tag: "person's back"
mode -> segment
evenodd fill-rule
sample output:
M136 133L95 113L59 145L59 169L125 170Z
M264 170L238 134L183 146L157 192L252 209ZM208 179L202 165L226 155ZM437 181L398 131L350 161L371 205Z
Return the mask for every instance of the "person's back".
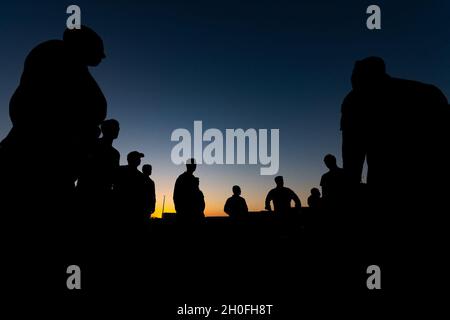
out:
M319 189L315 188L313 188L312 190L311 188L311 193L307 200L307 201L309 208L314 209L312 210L317 210L322 208L322 200L321 195Z
M198 211L196 200L200 200L197 178L193 174L196 169L195 159L190 159L186 164L186 171L179 176L176 180L173 195L173 199L177 216L180 221L183 221L191 219L195 216L195 212Z
M239 186L234 186L233 189L233 195L227 199L227 200L224 207L224 212L228 214L231 218L237 219L245 217L248 213L248 208L246 202L244 198L240 196L241 192L241 190Z

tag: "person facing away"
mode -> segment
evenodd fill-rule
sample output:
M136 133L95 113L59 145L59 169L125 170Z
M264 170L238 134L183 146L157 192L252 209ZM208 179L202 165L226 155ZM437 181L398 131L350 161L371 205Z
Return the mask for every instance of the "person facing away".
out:
M248 215L248 208L245 200L241 195L241 188L236 185L232 187L232 189L233 195L227 199L224 208L224 212L228 214L232 219L239 219L244 217Z
M322 190L322 199L326 207L330 208L334 208L343 202L343 199L345 187L345 177L344 170L338 167L336 159L334 155L328 154L324 157L324 162L329 171L322 175L320 183Z
M144 154L137 151L132 151L127 156L127 165L119 167L116 180L114 186L114 192L117 197L119 213L118 220L125 216L128 222L134 222L141 223L148 215L145 214L146 201L145 188L145 175L137 169L141 163L141 158L143 158Z
M113 141L118 137L120 130L120 126L118 121L114 119L102 121L101 128L102 137L98 139L98 140L89 154L82 172L80 174L77 185L77 189L82 193L89 193L100 196L105 196L111 192L114 180L114 177L120 165L120 153L113 146Z
M317 188L312 188L310 192L310 195L307 200L308 204L308 206L312 209L321 209L322 207L322 200L320 190Z
M265 207L267 211L272 211L271 202L273 202L274 212L280 215L290 214L291 210L291 201L294 201L296 210L301 208L301 202L298 196L290 188L284 187L284 180L282 176L278 176L274 179L277 186L268 192L265 201Z
M146 202L145 205L145 211L150 215L154 213L156 204L155 184L154 182L150 177L152 173L152 167L150 164L146 164L142 166L142 171L145 177L144 182L144 194Z
M189 159L186 163L186 171L179 176L176 181L173 194L173 199L177 216L180 221L196 220L199 205L198 200L200 197L198 183L198 181L194 174L196 167L195 159Z

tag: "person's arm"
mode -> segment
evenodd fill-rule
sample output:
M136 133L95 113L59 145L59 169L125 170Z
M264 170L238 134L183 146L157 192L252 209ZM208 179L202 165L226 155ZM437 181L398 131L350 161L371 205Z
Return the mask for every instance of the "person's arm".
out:
M248 214L248 207L246 203L246 201L243 197L244 212L246 214Z
M301 208L301 202L299 198L294 191L290 190L291 195L291 199L293 200L295 204L295 208Z

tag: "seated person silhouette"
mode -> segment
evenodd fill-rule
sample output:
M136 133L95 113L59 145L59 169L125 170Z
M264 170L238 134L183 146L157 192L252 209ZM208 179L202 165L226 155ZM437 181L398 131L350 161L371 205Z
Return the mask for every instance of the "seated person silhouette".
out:
M199 212L199 198L201 198L198 185L199 183L197 179L193 174L196 169L195 159L188 159L186 163L186 171L179 176L176 180L173 195L173 199L175 207L177 220L180 222L193 222L198 221L203 217Z
M241 188L236 185L232 187L232 189L233 195L227 199L224 208L224 212L228 214L232 219L241 219L247 216L248 214L248 208L245 200L241 195Z
M118 214L115 218L126 223L135 224L143 224L148 219L148 215L145 210L146 206L146 200L145 187L146 177L138 168L144 155L144 154L137 151L132 151L127 156L128 165L122 166L118 169L117 176L114 186L114 191L116 199L118 203L117 209L119 210Z
M309 208L316 210L321 209L322 207L322 201L321 194L318 188L312 188L310 192L311 193L307 200Z
M320 186L322 187L322 199L325 207L330 208L335 208L340 206L343 202L344 193L345 187L345 175L343 169L338 167L336 159L334 155L328 154L324 158L324 162L329 171L321 176Z
M284 187L284 180L282 176L278 176L274 178L276 185L275 189L270 190L266 197L265 202L265 209L272 212L271 203L273 201L274 211L278 216L284 216L288 215L293 211L291 207L291 201L294 201L296 212L301 208L301 202L298 196L290 188Z
M152 173L152 167L150 164L146 164L142 166L142 171L145 177L144 181L145 193L144 191L146 201L145 210L150 215L154 213L156 204L155 185L154 181L150 178L150 177Z

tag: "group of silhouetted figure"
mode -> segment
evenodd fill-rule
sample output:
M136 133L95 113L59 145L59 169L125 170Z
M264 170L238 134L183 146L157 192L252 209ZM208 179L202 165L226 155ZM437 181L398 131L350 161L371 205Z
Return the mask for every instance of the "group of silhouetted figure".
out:
M113 119L105 120L107 113L107 102L101 90L87 68L98 65L105 56L102 39L91 29L83 25L81 29L65 30L62 40L51 40L38 45L27 56L19 85L10 100L10 114L12 129L0 144L0 187L2 212L6 220L19 225L27 232L37 228L36 234L58 230L79 231L82 225L101 223L107 220L115 221L119 225L128 221L140 223L155 211L155 183L151 180L152 166L146 163L139 171L142 153L134 151L127 155L127 165L120 167L120 153L112 146L119 133L119 122ZM437 188L440 182L448 183L447 159L449 106L445 95L434 86L418 82L394 78L386 73L384 61L376 57L370 57L356 62L351 78L352 90L343 100L341 121L343 168L339 168L335 156L327 155L324 160L329 171L323 175L320 184L322 191L314 187L308 199L309 208L324 210L369 208L370 217L379 216L383 224L393 224L410 219L423 219L421 214L414 214L413 210L422 210L431 205L433 209L428 215L437 216L439 207L447 195L446 190ZM173 198L178 220L182 222L198 221L204 218L205 200L199 185L199 179L193 175L196 165L194 160L188 160L186 171L176 179ZM269 192L265 201L265 209L282 215L301 207L300 199L292 190L284 186L283 176L275 177L276 187ZM224 210L231 218L238 219L248 214L248 208L239 186L233 186L233 194L226 202ZM361 179L365 162L368 167L367 182L363 189ZM62 225L79 227L66 229Z

